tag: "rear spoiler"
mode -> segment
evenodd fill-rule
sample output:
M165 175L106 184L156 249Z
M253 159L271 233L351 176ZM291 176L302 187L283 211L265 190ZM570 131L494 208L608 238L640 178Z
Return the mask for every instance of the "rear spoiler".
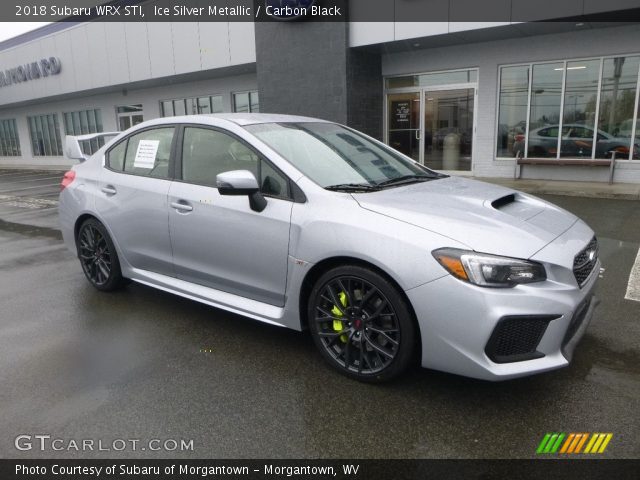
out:
M65 141L65 148L64 152L67 158L74 160L78 160L82 162L88 159L89 155L85 155L79 142L94 140L100 138L117 136L122 132L102 132L76 136L67 135Z

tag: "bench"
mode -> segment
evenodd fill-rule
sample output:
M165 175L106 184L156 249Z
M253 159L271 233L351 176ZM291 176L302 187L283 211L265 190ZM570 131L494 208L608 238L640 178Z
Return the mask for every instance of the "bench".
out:
M516 155L516 160L514 164L514 179L521 179L522 165L543 165L576 166L591 166L589 167L604 166L609 167L609 184L613 184L613 179L616 160L616 151L611 151L611 158L607 159L580 159L562 158L558 159L540 158L526 158L522 156L522 152L518 151Z

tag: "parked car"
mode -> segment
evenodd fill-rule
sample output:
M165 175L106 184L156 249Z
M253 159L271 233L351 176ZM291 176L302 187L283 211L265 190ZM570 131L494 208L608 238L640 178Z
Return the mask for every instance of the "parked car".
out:
M594 232L577 217L545 201L508 188L436 173L381 143L350 128L318 119L266 114L222 114L151 120L118 134L89 159L82 155L79 142L111 133L66 138L66 155L82 160L63 176L59 210L64 241L77 256L88 281L98 290L111 291L133 281L267 323L299 330L308 329L323 358L336 369L360 381L383 381L397 376L415 360L425 367L488 380L503 380L566 367L592 316L596 302L593 295L600 265Z
M517 136L513 146L514 157L520 151L524 156L544 158L548 157L557 158L559 125L549 125L544 127L531 130L529 134L528 154L524 154L525 150L525 135ZM562 126L561 157L591 158L594 135L594 129L583 125L575 124L568 124ZM598 129L595 152L596 158L610 158L613 151L617 152L619 158L628 158L630 146L630 137L616 137ZM634 144L633 158L640 158L640 139Z

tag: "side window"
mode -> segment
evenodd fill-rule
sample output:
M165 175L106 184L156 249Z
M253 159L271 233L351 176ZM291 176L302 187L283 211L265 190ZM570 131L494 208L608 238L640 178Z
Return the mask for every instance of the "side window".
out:
M169 178L169 163L171 151L171 147L175 129L174 127L166 128L150 129L129 137L125 158L124 167L124 172L144 176L148 176L158 178Z
M259 156L240 141L230 135L215 130L192 127L186 127L184 133L182 164L182 179L187 182L216 186L216 176L224 172L238 170L249 170L257 177Z
M538 135L542 137L550 137L557 138L558 132L558 127L551 127L549 128L543 129L539 131Z
M263 160L261 163L261 176L260 183L261 191L264 195L289 198L290 197L287 178L275 170L270 164Z
M573 127L571 131L570 136L571 138L592 139L593 137L594 132L592 130L582 127Z
M106 163L109 168L116 171L122 171L124 166L124 162L127 146L128 140L124 140L114 147L108 152Z

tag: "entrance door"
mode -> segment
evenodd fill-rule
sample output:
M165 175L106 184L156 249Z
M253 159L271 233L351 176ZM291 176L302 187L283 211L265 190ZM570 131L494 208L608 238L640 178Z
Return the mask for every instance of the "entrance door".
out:
M395 149L419 162L420 160L420 92L390 94L387 96L388 105L387 109L388 115L388 144Z
M470 171L473 148L475 88L470 88L446 90L425 91L423 162L425 166L437 170L447 170Z

